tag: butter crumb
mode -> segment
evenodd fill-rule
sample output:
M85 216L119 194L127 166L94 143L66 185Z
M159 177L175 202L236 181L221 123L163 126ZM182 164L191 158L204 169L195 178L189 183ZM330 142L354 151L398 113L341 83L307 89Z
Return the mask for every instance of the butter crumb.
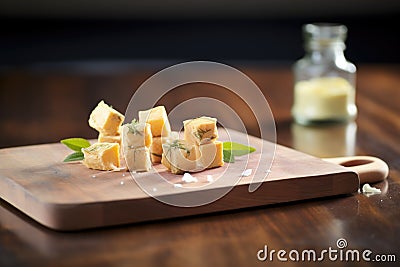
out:
M242 172L241 177L247 177L251 175L252 173L252 169L246 169L246 170Z
M188 183L198 182L198 179L195 177L194 177L188 173L184 173L183 178L182 176L182 181Z
M367 182L366 184L364 184L362 188L362 192L365 194L380 194L381 192L381 190L380 189L375 187L371 187Z

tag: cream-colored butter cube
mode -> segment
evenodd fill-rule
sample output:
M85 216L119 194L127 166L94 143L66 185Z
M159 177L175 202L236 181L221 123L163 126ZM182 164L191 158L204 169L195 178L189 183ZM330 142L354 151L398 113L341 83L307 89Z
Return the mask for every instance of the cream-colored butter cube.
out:
M161 163L163 165L169 170L171 170L171 166L168 160L166 159L165 154L162 154Z
M162 142L163 144L168 143L170 143L178 139L180 139L179 136L179 132L175 131L171 131L169 135L167 136L163 136L162 138Z
M129 170L129 171L134 172L133 171L137 172L148 171L150 170L152 166L150 156L150 151L148 147L142 147L134 148L124 147L123 151L125 159L126 164Z
M189 143L198 145L211 142L218 138L218 132L216 124L217 123L217 119L209 117L204 116L197 118L183 121L184 127L184 139Z
M198 167L202 169L206 169L210 168L219 167L224 165L223 156L223 143L219 141L209 143L200 145L201 146L196 146L196 155Z
M108 105L102 100L91 113L88 121L90 126L105 135L114 136L119 134L119 128L124 120L124 116L119 112Z
M169 136L171 129L166 110L164 106L158 106L151 109L143 111L139 111L139 122L145 123L145 122L150 124L151 126L151 131L154 137L161 136Z
M173 142L174 140L179 139L179 133L174 131L172 131L169 136L161 137L153 137L153 141L151 146L150 149L151 155L151 159L153 163L160 163L162 158L163 148L162 149L162 144Z
M96 143L86 148L81 148L84 155L84 160L82 161L85 166L92 169L103 170L113 170L120 167L120 155L119 153L120 147L118 143Z
M152 134L150 124L146 123L140 123L134 120L130 123L122 125L122 139L123 147L128 147L132 148L141 147L150 147L152 142Z
M197 171L197 167L195 146L189 144L183 140L176 140L169 143L162 144L163 149L163 153L162 160L163 165L170 169L172 173L179 174L186 172L192 172Z

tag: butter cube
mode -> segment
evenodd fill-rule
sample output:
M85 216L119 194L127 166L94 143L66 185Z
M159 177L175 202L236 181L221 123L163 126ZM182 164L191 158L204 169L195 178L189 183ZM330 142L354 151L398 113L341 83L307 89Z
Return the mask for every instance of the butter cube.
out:
M169 136L163 137L153 137L153 141L151 147L150 146L151 159L153 163L160 163L162 158L163 148L162 149L162 144L173 142L174 140L179 139L179 133L174 131L172 131Z
M150 148L151 157L151 161L154 163L160 163L161 161L163 151L162 146L162 137L153 137L153 141Z
M120 158L119 149L120 147L118 143L96 143L86 148L82 148L82 153L83 151L84 157L83 164L87 167L92 169L103 170L113 170L120 167Z
M163 165L170 169L172 173L177 174L181 174L185 172L192 172L197 171L197 167L195 146L189 144L183 140L176 140L169 143L162 144L163 149L163 153L162 160Z
M162 138L162 141L163 143L172 142L178 139L179 139L179 132L175 131L171 131L169 135Z
M111 135L113 136L107 135L102 134L104 133L99 133L98 140L99 143L117 143L121 145L121 135Z
M109 106L102 100L91 113L89 119L89 125L93 128L106 135L110 136L117 135L119 131L119 128L124 120L124 115Z
M151 109L143 111L139 111L139 122L145 123L146 122L150 124L151 126L151 131L154 137L161 136L167 136L170 134L171 130L170 124L168 120L168 118L165 107L163 106L158 106Z
M122 127L122 142L124 147L136 148L139 147L150 147L152 142L152 134L150 124L146 123L140 123L135 120L132 121L132 122L128 124L124 124Z
M148 147L142 147L134 148L124 147L123 151L125 158L126 164L129 170L129 171L133 172L134 171L139 172L144 171L148 171L150 170L152 166L150 156L150 151Z
M171 165L167 159L166 160L165 154L162 154L161 163L163 165L169 170L171 170Z
M215 142L199 145L201 146L196 147L196 155L198 166L199 168L206 169L223 166L224 165L223 156L223 143L219 141L215 141Z
M198 145L211 142L218 138L218 132L216 124L217 119L209 117L204 116L197 118L183 121L184 127L184 139L189 143Z

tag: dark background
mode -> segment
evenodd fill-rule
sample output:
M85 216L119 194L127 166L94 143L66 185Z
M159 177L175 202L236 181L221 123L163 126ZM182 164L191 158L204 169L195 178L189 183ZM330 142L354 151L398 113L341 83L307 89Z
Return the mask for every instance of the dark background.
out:
M197 59L220 60L246 60L269 61L293 61L303 55L303 45L301 28L304 23L319 21L337 22L345 24L349 29L346 54L349 60L360 62L399 62L399 55L397 51L400 44L396 15L380 15L375 17L363 16L324 18L256 19L231 19L221 20L217 19L201 20L197 19L179 20L175 19L154 21L155 20L132 20L76 19L72 20L64 19L5 19L0 24L7 25L0 46L1 60L2 64L24 64L34 62L92 60L167 59L192 60Z
M292 62L303 55L301 27L304 23L319 22L344 23L349 29L346 54L349 60L357 62L382 62L395 63L399 62L399 39L398 20L400 13L400 2L393 0L354 0L318 1L314 0L224 1L165 1L151 0L145 1L103 0L77 1L52 1L48 0L28 1L3 0L0 4L1 39L0 46L0 66L21 65L40 62L76 61L89 60L135 60L139 59L188 60L200 59L230 61L249 61Z
M298 0L239 1L235 0L171 1L150 0L146 1L116 0L59 1L43 0L0 0L0 147L56 142L63 138L80 136L87 138L97 138L97 133L86 124L91 109L102 99L123 113L136 88L154 73L175 63L193 60L208 60L226 63L245 71L261 88L264 94L278 94L283 89L275 86L281 78L280 70L289 68L295 61L304 55L301 27L304 23L321 22L343 23L348 27L346 58L359 66L378 64L397 65L400 61L398 50L400 46L398 24L400 12L400 1L390 0L338 0L334 1ZM290 107L276 107L271 103L272 108L284 109L285 118L275 118L279 120L290 120ZM285 87L292 88L292 81L285 78ZM266 79L264 69L274 74ZM169 109L173 101L162 103ZM292 95L281 95L290 99Z

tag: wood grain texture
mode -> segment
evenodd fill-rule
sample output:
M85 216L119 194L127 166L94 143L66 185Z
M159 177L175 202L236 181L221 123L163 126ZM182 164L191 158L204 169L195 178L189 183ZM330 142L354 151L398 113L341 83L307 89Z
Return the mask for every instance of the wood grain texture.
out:
M42 226L4 201L0 201L0 266L253 266L298 265L293 262L259 262L255 254L265 245L272 249L317 249L336 248L336 239L345 238L350 249L369 249L375 253L395 254L400 259L400 160L399 138L400 132L400 89L400 65L359 65L357 75L357 104L359 112L355 125L340 125L318 128L297 129L291 120L290 111L292 100L292 75L289 67L264 66L236 65L258 84L271 105L277 124L278 143L321 157L336 156L369 155L377 156L389 164L389 180L373 185L383 190L381 194L368 197L360 193L347 197L334 197L227 212L204 216L199 216L70 233L60 233ZM120 70L97 76L91 72L67 72L63 70L7 70L1 74L0 86L1 100L0 112L1 138L2 146L12 146L39 142L46 143L56 141L66 136L96 137L82 120L89 111L90 102L94 106L98 100L91 97L107 99L123 110L126 97L130 97L131 91L126 88L134 88L160 67L156 65L152 70L134 68L128 71ZM29 103L22 112L6 112L30 92ZM78 93L85 96L76 103L77 109L71 113L64 113L71 101L63 102ZM325 266L348 266L350 263L324 261ZM50 130L44 134L40 127L45 123ZM50 110L42 104L53 100ZM364 261L352 265L367 266ZM381 266L397 266L387 262ZM29 135L21 131L28 127ZM309 142L309 136L315 140L320 142ZM35 98L33 92L39 92ZM328 145L324 140L331 140Z
M357 174L345 168L282 146L277 147L270 173L259 189L252 193L248 192L248 186L255 175L262 179L269 167L266 162L260 162L262 149L272 155L275 145L254 137L249 137L250 145L256 148L255 152L231 164L193 174L199 182L186 184L182 182L182 175L173 175L160 164L155 166L156 172L134 174L135 181L128 172L103 172L89 169L78 163L67 164L60 162L69 151L60 144L49 144L6 149L0 150L0 196L23 212L44 225L57 230L76 230L163 219L279 203L322 197L354 193L360 188ZM191 203L196 199L202 199L211 194L216 194L219 199L206 205L188 208L168 205L158 200L175 202L170 198L179 199L178 203ZM157 189L157 200L143 192L136 182L143 181L149 183L150 188ZM237 142L245 143L247 136L237 131L229 130L230 137ZM253 169L252 176L239 178L245 169ZM191 190L186 191L173 187L176 182ZM207 183L207 175L212 175L216 181L212 183ZM220 130L220 140L225 140L224 131ZM164 183L162 179L155 179L159 173L168 183ZM258 166L263 171L255 173ZM151 178L153 182L148 182Z

